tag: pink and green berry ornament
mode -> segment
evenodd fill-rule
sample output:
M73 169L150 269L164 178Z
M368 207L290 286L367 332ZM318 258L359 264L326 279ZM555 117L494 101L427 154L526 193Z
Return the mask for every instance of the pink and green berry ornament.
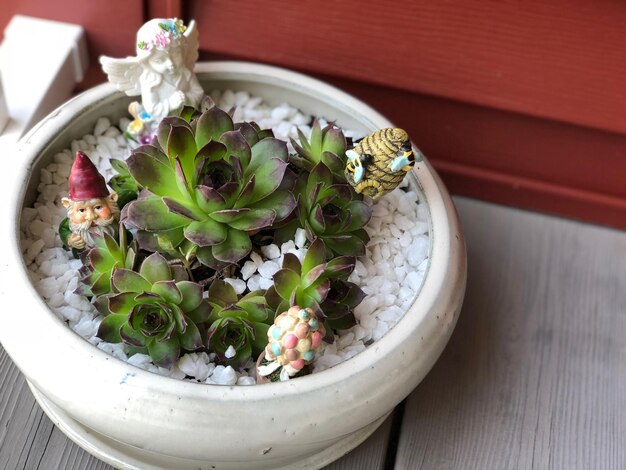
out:
M283 381L300 374L306 366L308 366L321 351L323 347L323 339L325 335L325 329L322 323L311 308L302 308L298 306L291 306L289 310L277 316L268 331L268 344L265 349L266 364L259 367L259 375L264 376L273 375L281 366L280 380Z

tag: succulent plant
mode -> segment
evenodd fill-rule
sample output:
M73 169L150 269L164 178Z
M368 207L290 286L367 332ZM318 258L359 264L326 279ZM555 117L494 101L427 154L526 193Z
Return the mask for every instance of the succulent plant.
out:
M119 208L123 208L127 203L135 199L142 188L132 176L125 161L114 159L110 159L111 167L118 173L109 180L109 185L118 195L118 204Z
M208 320L210 313L210 306L203 298L203 289L199 284L188 281L185 271L172 269L164 257L157 253L153 253L144 260L137 272L126 268L115 269L112 276L112 285L115 291L96 298L95 305L99 312L105 316L98 330L98 337L108 342L115 343L123 342L131 346L134 351L148 353L155 364L169 369L179 357L182 351L194 351L203 347L202 335L198 326Z
M129 172L138 183L145 188L137 200L127 205L123 214L124 222L139 229L138 239L142 248L180 254L188 259L195 257L208 267L217 268L229 263L236 263L251 251L251 234L286 218L295 207L295 200L290 190L294 180L288 176L286 144L270 136L253 124L245 123L234 124L228 113L214 106L203 113L190 124L180 118L172 117L163 119L157 131L158 146L146 145L137 148L127 160Z
M262 291L253 291L239 299L232 285L218 279L213 282L209 288L209 294L208 301L212 308L207 336L208 349L216 354L216 362L238 368L244 367L250 358L260 353L267 343L268 319L272 313L269 309ZM230 346L236 351L230 358L227 353Z
M322 128L318 119L316 119L312 127L310 141L299 128L298 133L299 143L295 139L291 139L292 145L298 154L289 158L297 167L311 171L314 166L321 162L325 164L338 179L340 181L345 182L344 170L345 166L346 139L342 130L331 123Z
M330 255L361 256L365 254L365 247L370 238L364 228L370 219L372 211L370 206L361 200L361 196L356 194L350 185L346 183L336 183L330 169L323 163L317 163L310 172L304 172L299 175L293 193L298 195L298 203L296 211L297 217L288 221L277 230L278 240L285 241L292 238L298 226L304 228L309 242L319 238L323 240Z
M113 274L116 269L123 268L132 270L135 264L138 250L135 241L127 245L126 231L122 227L119 232L120 244L108 234L101 236L94 236L94 247L81 253L81 258L83 265L79 271L81 285L77 288L76 293L87 296L98 296L114 292L114 287L112 283Z
M277 313L287 311L291 306L298 305L303 308L311 308L316 315L325 323L327 330L336 329L345 329L357 324L352 311L361 301L365 295L359 287L347 280L354 268L355 258L344 256L337 257L326 262L326 249L321 239L317 239L311 244L301 264L295 255L289 253L284 256L282 268L274 274L274 284L266 292L265 296L269 304Z
M276 317L273 324L269 329L267 335L268 344L265 349L265 363L257 368L260 376L269 376L271 381L286 380L297 375L305 370L305 366L310 364L323 347L322 340L326 333L323 325L318 319L314 311L310 308L305 308L295 305ZM280 369L280 373L276 373Z

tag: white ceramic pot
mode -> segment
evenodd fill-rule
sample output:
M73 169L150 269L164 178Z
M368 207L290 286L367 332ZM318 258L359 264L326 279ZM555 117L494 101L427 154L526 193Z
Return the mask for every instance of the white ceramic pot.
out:
M19 223L22 208L34 203L40 168L48 164L56 152L68 147L71 141L91 132L98 117L107 116L114 122L125 114L129 99L106 84L87 91L56 110L24 137L18 150L2 173L2 277L0 287L2 300L0 336L1 343L27 379L39 403L54 422L74 441L101 459L120 468L165 468L169 469L318 468L348 452L370 435L395 406L417 386L441 353L455 325L465 289L466 263L464 242L452 201L428 161L417 164L410 180L428 206L430 217L430 263L422 288L411 308L396 326L364 352L324 372L282 383L245 387L212 386L180 381L149 373L109 356L74 333L47 308L28 278L20 248ZM368 131L392 125L389 121L362 102L320 81L282 69L254 64L225 62L198 64L197 73L205 89L224 88L245 89L271 103L288 102L309 113L334 118L341 127Z

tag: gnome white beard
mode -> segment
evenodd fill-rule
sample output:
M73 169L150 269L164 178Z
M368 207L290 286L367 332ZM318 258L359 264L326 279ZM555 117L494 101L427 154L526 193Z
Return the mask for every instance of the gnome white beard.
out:
M116 224L114 222L115 217L113 216L106 220L98 220L94 222L86 222L79 224L70 224L70 230L74 233L78 234L85 242L89 246L94 246L94 241L93 236L96 235L104 236L105 233L115 238L117 234Z

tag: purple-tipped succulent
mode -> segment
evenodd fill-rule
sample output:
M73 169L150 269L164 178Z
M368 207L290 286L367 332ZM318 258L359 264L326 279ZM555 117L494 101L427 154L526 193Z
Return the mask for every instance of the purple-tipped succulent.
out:
M346 256L340 256L326 262L326 249L321 239L316 239L309 248L302 262L293 254L285 254L282 268L274 274L274 284L267 290L265 295L269 305L273 308L276 313L284 312L294 305L298 305L303 308L310 308L324 321L327 330L336 329L346 329L357 324L352 310L364 299L365 295L359 287L347 280L354 269L355 258Z
M176 117L165 118L159 126L157 133L158 145L145 145L136 149L127 160L129 172L144 189L137 200L129 203L124 212L124 222L140 231L138 238L140 245L151 250L197 259L209 267L216 268L239 261L252 250L250 235L286 218L294 209L296 202L290 188L294 180L288 176L286 144L249 123L234 124L229 114L216 107L212 107L190 123Z
M344 172L346 158L345 154L347 146L346 139L342 130L331 123L322 128L317 118L312 126L310 139L307 139L300 129L298 129L299 142L291 138L292 145L298 154L290 157L291 161L298 167L311 171L314 166L321 162L325 164L338 179L339 181L346 182Z
M115 343L124 342L137 351L149 354L155 364L169 369L184 351L194 351L203 347L202 335L198 326L208 320L211 308L203 296L202 286L187 279L185 270L172 269L166 260L159 253L154 253L144 260L138 272L123 268L116 269L112 277L112 285L115 292L97 297L95 304L100 313L105 316L98 330L98 337L108 342Z
M88 296L98 296L115 291L112 282L113 274L116 269L123 268L132 270L136 262L138 249L135 243L127 244L125 231L121 229L119 233L120 243L108 234L94 237L94 247L81 253L81 258L83 265L79 271L81 283L77 289L77 293Z
M214 280L209 289L209 302L212 308L207 336L208 349L216 354L216 361L221 364L230 365L236 368L242 368L252 358L259 354L267 344L267 334L273 315L268 307L262 291L252 291L240 299L231 285L221 280Z
M365 254L365 247L370 238L364 228L371 218L372 208L361 200L361 196L357 195L347 183L336 183L331 171L324 163L320 162L314 166L310 173L300 173L294 191L299 196L297 211L299 225L304 228L308 239L312 241L318 238L323 240L329 252L334 255L361 256Z

